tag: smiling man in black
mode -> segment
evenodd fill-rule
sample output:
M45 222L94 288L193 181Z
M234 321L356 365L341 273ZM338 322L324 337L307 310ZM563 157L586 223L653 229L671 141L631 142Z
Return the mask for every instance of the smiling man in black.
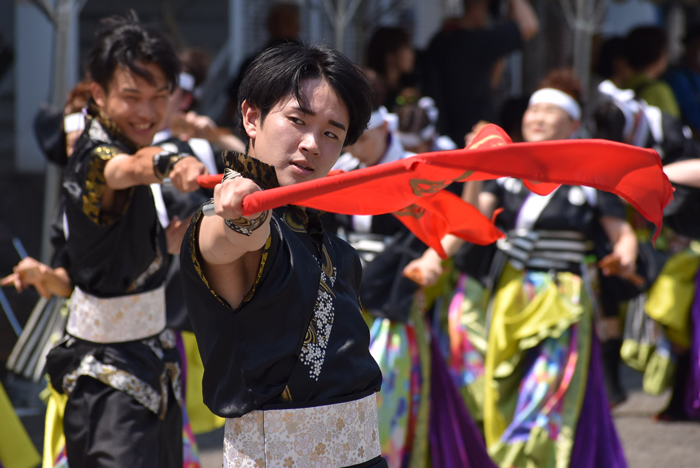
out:
M196 176L206 172L203 165L193 156L166 152L150 145L165 115L170 94L177 83L179 64L172 46L158 32L141 26L134 14L126 18L114 17L101 22L96 43L88 60L92 98L87 107L86 128L78 140L66 170L62 189L66 200L64 229L69 260L69 275L75 287L70 302L66 339L57 345L48 355L48 369L54 389L69 394L63 419L68 463L74 467L182 467L182 419L179 362L174 335L166 327L164 285L169 263L164 229L160 225L150 185L169 178L177 189L185 192L197 189Z

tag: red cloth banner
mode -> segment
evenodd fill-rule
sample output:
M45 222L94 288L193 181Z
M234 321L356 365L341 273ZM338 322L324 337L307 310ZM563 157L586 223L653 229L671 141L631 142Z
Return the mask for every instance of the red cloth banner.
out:
M561 140L533 143L513 143L501 128L494 125L486 125L467 149L426 153L397 161L302 183L267 190L249 195L243 200L244 215L250 215L288 204L298 205L336 213L375 215L411 210L418 211L413 205L424 209L432 215L422 218L420 239L432 231L446 231L464 238L475 233L464 231L464 227L479 216L463 202L447 197L431 197L455 181L461 182L511 177L522 179L527 188L540 195L546 195L560 185L584 185L619 195L633 206L640 214L660 228L665 205L672 199L673 189L662 169L661 161L656 151L604 140ZM439 232L433 232L430 247L439 247ZM495 234L485 231L477 236L484 243ZM436 222L438 209L449 210L449 215Z

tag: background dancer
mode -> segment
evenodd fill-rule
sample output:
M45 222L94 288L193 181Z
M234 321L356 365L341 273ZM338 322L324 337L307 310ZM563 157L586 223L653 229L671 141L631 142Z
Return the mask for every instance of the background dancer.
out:
M374 467L387 466L380 454L375 395L381 384L381 372L369 352L369 334L358 304L360 269L359 257L347 243L324 231L315 213L292 206L246 218L241 216L243 197L262 189L325 177L340 155L344 145L355 143L368 123L371 109L371 90L362 74L341 54L331 49L285 43L262 52L247 70L239 91L241 121L248 139L248 154L226 153L228 176L214 191L215 217L195 215L182 248L181 261L186 301L205 367L203 386L205 402L215 414L227 418L224 443L224 466L302 464Z
M484 183L484 190L479 196L479 208L488 217L499 207L505 209L496 220L509 236L499 246L491 262L492 292L478 288L476 292L464 289L476 285L461 279L451 306L450 328L459 329L463 344L458 355L464 365L455 377L468 384L480 376L485 437L491 457L502 467L549 466L627 466L609 412L603 386L600 350L593 328L596 303L594 284L596 266L585 263L598 229L604 230L613 245L612 256L624 271L633 272L637 251L637 242L631 227L626 223L624 206L616 196L583 187L562 186L546 198L531 194L518 179L506 178ZM576 98L579 87L569 73L551 73L533 97L523 119L523 136L527 142L571 138L579 126L581 110ZM428 251L425 256L406 268L437 269L434 252ZM448 254L457 250L445 240ZM480 404L479 398L472 398L470 405Z
M151 188L161 224L166 233L167 250L171 257L166 289L166 311L168 327L175 332L181 359L183 398L186 404L183 408L183 465L188 468L199 466L198 451L194 435L211 431L223 425L223 420L212 414L203 404L201 394L201 361L184 305L179 270L179 251L189 219L196 208L209 199L209 194L202 190L183 194L170 185L161 188L160 184L152 184ZM64 224L64 203L60 202L56 220L53 224L52 241L56 250L52 268L28 257L22 260L14 269L14 273L2 280L2 285L13 283L19 292L32 285L43 298L57 295L56 300L45 302L53 314L61 314L60 308L66 308L66 299L70 297L74 287L67 271L66 234ZM67 466L63 428L63 414L66 398L49 386L50 394L46 419L44 457L46 466ZM91 97L89 81L85 80L77 85L70 93L64 111L66 115L62 129L66 134L64 138L53 138L57 142L66 141L67 159L72 153L75 142L81 135L85 125L85 116L83 111ZM170 122L178 112L191 102L179 87L188 81L181 73L177 91L171 94L165 122ZM172 136L170 132L161 130L154 138L154 144L172 151L193 154L192 147L178 138L162 139ZM209 148L203 154L204 159L210 162L213 171L217 171L209 143L199 139L197 148ZM65 318L52 327L60 328L58 333L50 333L54 344L62 338L65 332ZM37 362L35 371L37 380L44 374L45 358ZM43 334L43 330L35 330L31 332ZM193 70L194 66L189 64L188 70ZM49 319L47 326L55 322ZM17 374L22 369L13 369Z
M700 147L697 142L685 136L680 121L641 100L630 91L623 91L602 83L600 88L609 98L598 107L595 113L598 133L612 140L629 142L639 146L653 147L661 153L665 172L675 185L674 201L665 209L664 226L653 248L639 250L650 274L642 293L627 303L623 342L621 352L623 360L631 367L644 373L643 388L646 393L658 395L672 388L671 398L666 407L653 419L666 421L700 419L700 368L696 335L698 328L697 272L700 265L700 255L694 240L700 236L698 221L698 200L700 196L696 158L700 155ZM648 228L635 211L630 215L641 241L648 241L650 234Z
M67 327L68 337L49 353L48 366L53 388L68 394L64 422L68 463L73 466L182 466L182 416L180 405L179 363L172 333L161 333L165 327L163 284L168 265L165 235L158 223L152 192L147 185L169 177L175 186L185 191L197 188L195 178L207 170L196 158L163 153L161 148L148 147L163 119L170 94L176 84L179 65L172 47L157 31L140 26L134 14L127 18L113 17L102 22L95 46L88 60L92 99L88 105L88 121L69 161L68 174L64 183L68 237L69 274L75 285Z
M399 98L406 103L397 108L396 112L398 116L398 137L405 149L414 153L420 153L432 151L441 151L457 149L457 145L449 137L439 135L437 131L439 112L433 99L427 96L422 97L416 93L414 94L412 89L405 89Z

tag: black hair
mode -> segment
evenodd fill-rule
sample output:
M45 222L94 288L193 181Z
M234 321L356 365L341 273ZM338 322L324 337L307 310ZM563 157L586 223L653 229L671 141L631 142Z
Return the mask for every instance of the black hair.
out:
M373 92L372 105L371 109L373 113L383 105L386 98L387 91L386 90L386 82L377 72L369 68L364 67L360 67L360 71L362 72Z
M302 80L322 78L327 82L346 106L349 116L349 124L344 145L352 145L365 130L371 115L373 92L362 72L346 57L338 51L323 46L289 42L277 45L262 51L246 70L238 92L239 114L242 126L241 104L245 101L261 111L261 124L271 109L280 101L289 97L295 98L302 107L307 107L307 102L301 91Z
M522 131L522 123L523 117L529 106L529 97L520 97L512 97L505 101L502 106L499 113L499 118L501 126L511 138L515 142L523 142Z
M394 53L403 48L411 46L410 37L405 31L398 27L382 27L375 31L369 42L367 52L367 66L375 71L382 76L386 75L386 59L387 55Z
M596 71L602 78L609 79L615 75L616 71L616 62L621 59L625 59L625 42L624 38L617 36L608 39L601 45L597 62Z
M624 130L626 122L625 115L612 99L605 99L597 105L593 116L595 123L595 129L593 137L603 139L620 142L624 142Z
M106 91L117 66L127 69L151 83L155 84L152 74L137 62L153 63L161 69L169 85L171 91L176 87L180 70L179 61L174 48L164 35L156 29L144 26L140 22L134 10L128 12L126 16L113 16L100 20L96 35L96 42L88 57L87 64L87 71L90 78L103 87Z
M661 56L668 51L668 39L666 33L660 28L653 26L642 26L634 29L625 37L625 56L630 66L637 72L642 71L650 65L658 61Z
M415 104L405 104L397 108L398 120L398 131L405 133L419 133L431 124L427 111Z

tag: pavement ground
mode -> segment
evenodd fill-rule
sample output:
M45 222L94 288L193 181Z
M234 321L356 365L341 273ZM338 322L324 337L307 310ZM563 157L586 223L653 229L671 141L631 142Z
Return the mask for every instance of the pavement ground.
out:
M615 423L626 454L629 468L700 468L700 423L694 422L679 423L653 422L651 416L663 409L669 398L669 392L659 396L649 396L642 392L642 375L623 365L622 372L623 385L630 395L627 401L614 410ZM44 405L35 397L43 388L45 384L33 384L10 378L2 379L16 406L26 407L19 411L26 427L36 446L41 448L43 439ZM223 428L197 437L202 468L222 468ZM32 395L31 402L27 395Z

